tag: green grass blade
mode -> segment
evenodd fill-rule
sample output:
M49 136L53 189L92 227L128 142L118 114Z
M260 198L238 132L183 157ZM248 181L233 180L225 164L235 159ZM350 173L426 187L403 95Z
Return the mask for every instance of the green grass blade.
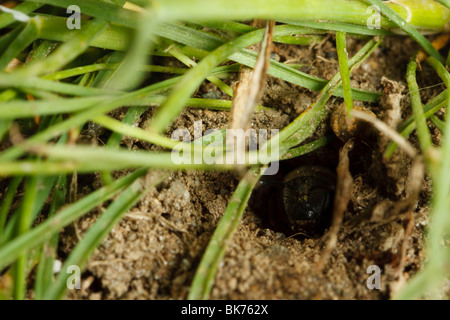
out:
M42 245L39 258L39 262L36 273L36 277L34 286L35 298L37 300L42 300L46 291L53 285L53 267L57 251L59 235L56 232L51 238ZM65 204L67 189L67 177L64 175L60 175L55 185L53 196L49 212L48 217L54 216L55 212L61 208Z
M86 50L94 39L105 30L109 23L99 19L94 19L86 26L79 31L75 29L68 32L72 34L71 39L60 46L51 54L45 59L39 59L23 68L19 71L22 75L33 76L39 76L45 74L54 72L58 70L74 59ZM37 17L33 19L39 18Z
M8 47L3 53L0 58L0 70L5 72L5 69L11 61L14 58L34 41L38 38L39 30L41 26L41 21L39 17L36 17L29 20L25 27L15 39L10 43Z
M334 137L332 136L325 136L317 140L301 146L294 148L291 149L282 156L281 156L280 160L286 160L296 158L319 149L324 146L333 141Z
M427 250L428 256L426 266L394 297L397 299L417 299L443 282L445 278L449 276L448 263L450 259L450 252L449 248L442 245L445 240L444 236L450 233L450 220L448 211L450 192L450 179L448 178L450 174L450 121L447 121L445 126L443 143L441 151L440 166L436 171L433 180L434 187L431 202L431 212L432 216L429 235L427 241ZM450 96L447 90L447 110L450 110Z
M7 191L6 192L3 196L0 205L0 243L3 243L2 239L4 238L4 229L12 203L18 187L22 181L23 176L15 176L10 180Z
M383 29L370 29L365 26L360 26L360 25L341 23L320 21L322 22L308 21L280 20L283 22L288 24L301 26L309 28L313 28L327 32L331 31L335 31L344 32L348 34L356 35L379 36L393 35L394 33L390 31Z
M348 55L346 47L346 33L340 31L336 33L336 42L338 58L342 84L344 95L344 99L346 106L347 113L347 117L350 118L351 116L351 112L353 109L353 100L351 91L350 80L350 76L348 62Z
M450 0L434 0L440 3L450 9Z
M442 108L446 106L446 97L448 90L444 91L429 101L424 107L424 111L427 118ZM404 137L408 137L415 129L415 122L414 117L410 117L402 124L399 130L401 135ZM384 159L389 159L394 153L397 148L397 144L390 142L387 147L383 155Z
M408 85L411 98L411 104L415 120L417 133L421 149L429 165L431 164L428 152L432 148L432 144L431 135L428 128L425 117L421 100L419 88L417 84L416 77L416 71L417 67L416 56L413 56L408 64L406 77Z
M213 235L198 267L189 292L188 299L192 300L203 299L208 299L220 261L224 255L227 245L237 228L240 222L250 196L255 185L264 172L265 168L252 168L241 181L232 196L228 204L224 214L213 234Z
M125 187L126 187L145 174L147 170L140 169L129 175L119 179L110 185L104 187L90 194L73 204L62 209L53 217L18 237L4 244L0 248L0 270L4 268L17 259L22 251L31 249L40 245L61 229L82 216L94 208L112 197Z
M25 189L23 201L19 210L19 217L15 232L15 236L18 237L26 233L30 229L32 222L32 218L37 194L38 178L39 177L33 176L26 178L25 185ZM13 298L16 300L23 300L25 297L26 289L27 267L28 269L29 258L28 254L24 249L20 254L12 268L12 272L14 280L13 293Z
M25 91L30 90L41 90L55 92L62 94L79 96L102 95L108 94L113 95L119 94L121 92L110 90L103 90L95 88L88 88L68 83L63 83L24 75L15 73L12 74L0 73L0 88L17 88Z
M42 7L42 4L38 3L27 2L23 2L14 7L14 10L22 13L26 15ZM0 16L0 29L2 29L8 26L14 22L16 21L16 20L12 14L8 13L1 13Z
M175 78L162 81L131 93L129 93L112 98L106 99L101 103L93 105L96 108L90 108L66 120L56 124L43 131L36 134L22 143L22 144L11 147L0 154L0 161L10 160L20 156L24 153L27 148L38 142L44 142L50 139L54 138L71 129L81 125L89 121L94 117L110 111L139 99L143 98L150 94L156 94L165 91L177 82L178 78Z
M46 292L44 299L53 300L62 298L67 287L66 285L69 275L65 272L70 265L75 265L82 269L89 257L102 241L130 208L137 203L139 199L143 197L151 187L155 185L161 181L162 175L151 184L145 187L142 180L138 179L125 189L97 220L86 233L83 238L75 247L63 265L62 270L59 274L54 285Z
M393 10L384 2L380 0L366 0L370 3L379 7L381 12L412 38L419 44L428 55L432 56L438 60L442 63L445 63L442 57L439 53L426 38L397 13ZM406 5L409 10L414 10L414 15L421 15L415 12L422 8L419 2L410 1ZM440 11L437 11L436 14L440 14ZM431 1L426 1L431 4ZM436 17L431 20L438 18Z

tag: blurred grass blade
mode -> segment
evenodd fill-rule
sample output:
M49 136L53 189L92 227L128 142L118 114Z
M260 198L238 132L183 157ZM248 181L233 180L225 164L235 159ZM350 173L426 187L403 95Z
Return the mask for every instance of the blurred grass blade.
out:
M444 91L432 99L423 107L426 117L430 116L442 108L446 107L446 97L448 90ZM401 125L399 130L401 135L405 137L409 136L415 129L415 121L413 116L406 119L402 125ZM389 159L394 153L397 148L397 144L390 142L387 147L383 155L384 159Z
M347 114L347 118L351 118L351 112L353 109L353 101L350 84L350 76L348 62L348 55L346 45L346 33L338 31L336 34L336 42L338 57L339 67L344 95L344 101L346 105Z
M156 30L157 34L175 41L204 50L213 50L224 41L218 38L194 29L176 24L165 24L163 28ZM270 75L315 91L321 91L326 84L327 80L319 78L309 75L277 61L271 60L271 65L268 71ZM227 58L229 59L252 68L255 66L257 57L256 53L246 49L241 50L241 51L234 53ZM306 28L284 25L279 25L274 28L274 37L284 35L289 35L293 33L300 34L310 31ZM352 93L355 99L365 101L375 102L380 97L378 93L364 91L353 89ZM336 91L336 95L343 96L342 89L340 88ZM248 46L259 41L249 39ZM259 31L262 40L263 28Z
M450 0L434 0L440 3L450 9Z
M6 150L0 153L0 160L10 160L20 156L25 152L26 148L31 146L37 142L43 142L61 135L60 134L89 121L96 116L110 111L121 106L125 105L130 102L144 97L150 94L156 94L165 91L173 85L179 78L174 78L159 82L149 86L133 92L107 99L100 103L95 104L95 108L90 108L48 128L45 130L36 134L25 141L21 144L13 146ZM88 89L95 89L93 88L85 88Z
M440 285L450 274L448 267L448 262L450 258L450 249L443 244L450 231L450 220L448 212L450 192L450 155L450 121L446 121L442 148L440 151L440 166L437 170L433 180L434 187L431 202L431 222L429 235L427 241L427 261L423 269L412 278L409 282L395 297L397 299L416 299ZM447 110L450 110L450 96L447 91Z
M13 19L19 22L28 22L30 19L30 17L23 13L23 12L0 5L0 11L2 11L11 15Z
M35 197L33 210L30 214L30 218L33 222L35 220L45 204L47 198L51 191L57 177L51 176L41 177L39 180L39 187L37 191L37 196ZM13 238L15 230L17 230L18 226L20 223L21 215L20 210L16 210L10 218L4 230L4 232L0 240L0 245L2 245ZM36 172L37 175L40 172Z
M12 178L8 184L8 188L6 192L3 196L0 203L0 245L3 241L4 237L4 229L12 203L14 199L15 195L20 183L22 182L23 177L18 175Z
M117 4L102 2L94 0L77 0L76 5L80 7L80 11L84 14L89 15L93 17L99 18L105 21L110 21L122 25L135 28L138 26L137 14L133 11L124 9ZM65 9L74 4L74 0L28 0L26 1L39 3L44 4L49 4Z
M416 125L417 134L419 141L421 150L425 157L429 171L433 169L429 152L432 147L431 133L429 131L426 121L421 100L419 88L417 84L416 77L417 62L416 61L416 56L417 55L413 56L408 64L406 76L411 98L411 104ZM433 170L431 173L434 174Z
M0 70L5 72L5 69L12 60L14 58L34 41L38 38L39 32L40 27L41 29L41 21L39 17L35 17L28 21L25 27L15 39L10 43L8 47L3 53L0 58Z
M117 180L113 183L97 190L88 195L82 199L60 210L56 215L40 224L22 235L4 244L0 248L0 271L14 261L20 254L24 250L28 250L38 246L47 240L61 229L82 216L94 208L112 197L125 187L128 186L148 171L145 169L140 169L124 177Z
M442 63L445 63L442 57L439 53L426 38L413 27L404 19L397 13L393 10L384 2L380 0L366 0L379 8L381 12L412 38L422 47L424 51L438 60ZM410 15L414 14L419 15L421 14L416 12L416 11L423 8L420 4L420 2L408 0L409 1L396 1L396 3L401 3L406 9ZM431 1L425 1L428 2L433 2Z
M133 207L150 189L161 181L166 174L162 173L157 174L153 173L152 181L145 181L145 185L143 179L137 179L120 194L108 207L92 225L80 241L71 252L69 256L66 260L56 280L55 284L51 286L44 295L44 299L51 300L59 299L63 298L64 293L67 288L67 281L71 274L66 272L70 266L78 266L81 270L87 262L89 257L100 244L102 240L106 237L127 211Z
M108 94L115 95L119 94L119 91L106 90L96 89L98 88L81 87L77 85L69 83L63 83L25 75L16 73L10 74L0 73L0 88L12 88L10 87L21 89L25 91L30 90L41 90L55 92L63 94L79 96L102 95Z
M32 176L25 179L25 184L23 200L17 214L19 215L15 230L15 236L18 237L26 233L31 228L34 208L36 200L38 183L39 178L36 176ZM29 267L29 257L27 251L23 249L12 267L12 272L14 281L13 292L13 298L16 300L24 300L26 292L27 270Z
M117 90L128 90L133 89L139 85L143 80L145 74L141 67L147 63L149 53L151 52L154 44L154 31L158 23L157 16L151 14L151 11L145 11L139 18L139 26L136 32L135 36L128 53L120 64L112 73L104 87Z
M59 235L56 232L49 240L42 244L39 258L39 262L36 273L36 277L34 287L35 295L35 299L39 300L43 299L45 291L49 289L53 284L53 269L55 260L57 253ZM65 203L67 190L67 178L64 174L58 177L55 186L51 204L49 211L48 218L52 217Z
M325 32L334 31L338 31L343 32L354 35L358 35L379 36L393 35L394 33L390 31L383 29L369 29L366 25L362 26L353 24L349 24L333 22L319 21L321 22L309 21L282 20L279 22L283 22L288 24L301 26L310 28L314 28L320 30L324 30Z
M69 40L60 46L51 54L46 58L37 60L18 71L23 75L32 76L38 76L54 72L58 70L77 57L87 49L95 38L105 30L108 25L108 22L98 19L94 19L80 30L75 29L68 32L73 34ZM37 20L38 17L32 18Z
M27 15L43 6L39 3L26 2L23 2L14 7L14 11L17 12ZM13 14L4 12L6 13L0 13L0 29L2 29L8 26L17 20Z
M334 137L332 136L326 136L306 144L298 147L294 148L291 149L282 156L281 156L280 160L286 160L295 158L306 154L314 151L324 146L333 141ZM321 117L316 117L319 118Z

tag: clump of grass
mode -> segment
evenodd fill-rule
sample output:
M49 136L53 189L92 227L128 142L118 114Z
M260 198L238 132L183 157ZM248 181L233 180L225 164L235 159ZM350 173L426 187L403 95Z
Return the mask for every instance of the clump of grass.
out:
M387 4L379 0L359 1L337 0L279 0L275 1L197 0L124 1L120 0L78 0L77 4L84 16L81 30L67 28L66 8L73 4L70 0L31 0L20 3L0 15L0 142L6 147L0 153L0 182L8 178L8 187L0 201L0 270L13 278L13 291L5 294L7 298L23 299L26 295L25 284L30 271L37 266L34 290L36 298L57 299L64 298L66 275L62 273L53 279L52 264L56 254L59 231L97 206L116 197L67 259L64 265L75 264L82 266L123 214L137 202L161 177L144 186L141 181L148 170L233 170L235 166L218 164L176 164L171 161L171 150L181 147L163 133L185 107L230 110L231 101L191 98L206 78L231 96L233 91L221 80L238 71L240 65L254 67L257 55L246 48L261 41L264 31L239 22L252 19L268 19L280 22L274 29L274 41L289 44L307 45L321 40L329 32L336 33L340 72L329 81L306 74L289 65L271 60L268 72L272 76L320 93L315 102L262 148L280 148L280 154L273 161L301 156L326 144L329 136L305 145L301 145L314 131L327 114L325 105L332 96L344 97L350 115L354 100L376 102L381 94L350 88L350 73L379 46L383 37L401 29L418 43L429 56L427 61L443 79L447 86L449 77L442 56L419 31L442 32L450 20L449 1L427 1L427 6L421 7L417 1L405 0ZM447 91L422 106L415 77L416 65L414 57L409 64L407 78L411 93L414 117L406 121L400 131L406 137L417 127L421 150L425 155L435 186L432 202L432 226L429 239L429 264L399 297L411 298L430 289L446 275L443 268L449 261L448 249L439 247L442 234L450 232L448 209L450 161L450 124L433 117L434 112L450 103ZM254 185L265 168L260 163L252 166L235 191L200 264L188 298L208 298L217 267L245 209ZM70 205L65 200L70 190L66 174L101 171L105 186ZM105 146L88 147L75 145L73 137L90 120L113 132ZM120 140L125 135L166 148L166 152L137 152L119 148ZM366 45L353 57L347 57L345 39L350 34L368 39ZM445 133L442 147L433 147L425 120L430 117ZM145 130L133 126L148 106L160 106ZM182 61L187 68L175 68L151 63L155 56L169 56ZM366 24L373 14L368 8L371 3L381 10L380 29L368 29ZM49 215L44 222L34 226L48 196L52 197ZM122 106L129 108L122 122L105 115ZM13 211L12 202L22 184L24 193L19 207ZM115 181L111 172L122 169L138 169ZM25 138L19 133L27 126L35 127L34 133ZM167 80L159 81L155 73L171 75ZM392 143L384 156L389 157L396 148ZM150 75L152 84L142 80ZM8 131L12 144L6 143ZM206 26L216 33L203 31ZM201 145L209 144L205 137Z

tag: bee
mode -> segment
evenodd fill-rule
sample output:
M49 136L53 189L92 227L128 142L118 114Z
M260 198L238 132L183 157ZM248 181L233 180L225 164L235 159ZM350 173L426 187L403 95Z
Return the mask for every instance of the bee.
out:
M330 225L331 219L334 196L336 185L336 175L327 168L316 166L302 166L292 171L284 177L283 186L280 195L284 213L287 219L289 229L294 233L298 232L310 236L316 236L321 234Z
M324 167L312 165L307 165L298 167L284 175L282 178L274 181L263 181L263 185L255 202L254 200L256 210L262 214L266 219L270 227L276 231L282 232L288 235L301 235L307 237L317 237L323 234L326 228L330 226L336 183L336 175L330 170Z

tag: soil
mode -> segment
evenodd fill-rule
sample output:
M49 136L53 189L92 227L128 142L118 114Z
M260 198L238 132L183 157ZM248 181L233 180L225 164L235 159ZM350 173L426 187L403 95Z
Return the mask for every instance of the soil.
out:
M316 267L327 240L326 231L322 237L310 238L290 237L272 226L263 209L254 203L262 187L257 188L238 228L227 248L210 295L210 299L388 299L424 265L424 231L428 225L430 185L429 179L425 178L422 191L413 208L414 221L400 214L391 219L375 223L369 221L373 210L386 200L394 204L405 197L405 188L411 163L405 154L398 150L390 164L383 164L380 154L385 146L383 137L357 137L357 146L350 156L350 169L353 179L353 190L337 241L322 272L318 272ZM83 275L82 290L69 291L68 299L185 299L200 260L233 192L242 176L242 172L200 172L188 171L173 173L129 211L91 257ZM397 94L403 119L411 113L405 80L406 64L418 47L411 39L399 36L386 38L381 46L352 75L352 86L362 89ZM252 128L282 129L313 102L317 93L269 76L262 104L274 110L257 112L252 123ZM330 80L338 70L337 53L332 35L320 43L307 47L276 44L274 56L281 61L302 64L301 71ZM177 119L168 134L175 128L187 128L192 134L194 121L202 119L202 130L227 128L228 112L194 109L187 109ZM301 165L320 164L335 171L342 142L336 138L331 144L313 153L282 164L282 173ZM61 260L68 254L78 240L103 210L99 208L77 222L62 234L60 250ZM369 109L381 119L396 121L387 116L391 103L385 99L373 104L359 102L355 104ZM418 74L419 86L424 89L441 81L424 64ZM370 265L380 266L381 272L380 289L368 289L367 281L371 273L367 271ZM206 82L197 92L197 96L227 98L212 85ZM424 102L443 90L443 85L437 85L421 91ZM332 132L327 118L309 141ZM350 38L348 42L350 56L363 46L364 41ZM135 141L126 141L129 147L156 150L154 146ZM327 104L330 113L342 103L343 99L334 97ZM99 177L92 175L84 178L96 187L100 183ZM87 186L79 183L79 198ZM450 296L448 287L441 292L445 296ZM233 78L225 80L231 85L237 79ZM408 223L413 225L412 232L407 231ZM438 131L430 124L430 128L438 135ZM415 137L410 140L416 145ZM152 109L145 116L151 116Z

